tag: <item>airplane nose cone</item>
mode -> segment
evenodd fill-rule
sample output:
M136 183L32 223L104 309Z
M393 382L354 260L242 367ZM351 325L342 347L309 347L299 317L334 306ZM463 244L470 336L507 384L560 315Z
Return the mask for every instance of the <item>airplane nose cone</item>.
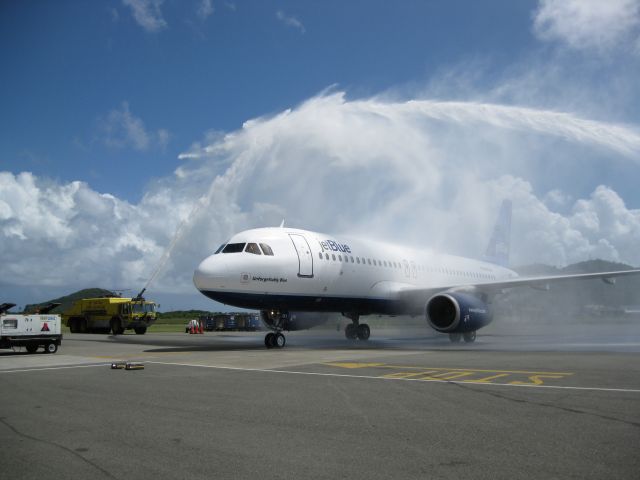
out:
M212 255L201 262L194 272L193 283L199 291L215 288L220 286L219 283L227 276L227 270L223 260L216 255Z

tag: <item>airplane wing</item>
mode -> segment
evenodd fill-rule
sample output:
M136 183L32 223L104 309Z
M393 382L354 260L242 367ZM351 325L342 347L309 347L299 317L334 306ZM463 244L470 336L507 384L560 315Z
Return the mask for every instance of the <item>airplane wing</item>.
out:
M479 290L487 293L501 291L510 288L525 286L540 289L548 289L552 283L556 283L579 280L601 279L606 283L611 284L615 284L615 278L625 276L640 274L640 269L632 269L630 270L590 273L562 275L540 276L530 277L517 277L510 279L486 283L475 284L474 286Z
M614 284L617 277L640 275L640 269L632 269L628 270L578 274L543 276L521 277L489 282L461 284L454 284L431 288L418 288L412 285L404 284L392 284L388 288L396 294L399 301L405 302L417 308L423 308L426 301L433 295L446 291L463 291L480 295L495 295L508 289L527 286L535 289L548 290L552 284L564 282L584 280L600 279L609 284Z

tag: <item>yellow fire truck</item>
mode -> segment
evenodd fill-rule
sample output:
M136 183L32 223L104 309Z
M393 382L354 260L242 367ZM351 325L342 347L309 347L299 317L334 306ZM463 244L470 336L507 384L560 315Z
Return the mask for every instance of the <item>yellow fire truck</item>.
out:
M62 314L64 323L70 328L71 333L107 333L111 332L115 335L122 334L126 330L133 329L136 334L144 334L149 326L155 322L157 314L155 302L145 300L142 296L144 289L139 295L133 298L126 298L114 296L83 299L76 301L73 306Z

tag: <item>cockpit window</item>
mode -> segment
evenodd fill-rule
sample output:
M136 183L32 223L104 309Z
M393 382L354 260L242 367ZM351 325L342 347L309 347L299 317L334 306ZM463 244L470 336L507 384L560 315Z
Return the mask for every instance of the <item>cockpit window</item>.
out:
M226 243L224 243L215 251L214 255L220 253L226 245Z
M270 246L266 244L262 243L260 243L260 247L261 247L264 254L266 255L273 256L274 254Z
M252 253L252 254L261 255L262 253L256 243L248 243L245 249L245 252Z
M231 253L235 253L242 252L244 249L246 244L244 243L230 243L226 245L222 251L223 254Z

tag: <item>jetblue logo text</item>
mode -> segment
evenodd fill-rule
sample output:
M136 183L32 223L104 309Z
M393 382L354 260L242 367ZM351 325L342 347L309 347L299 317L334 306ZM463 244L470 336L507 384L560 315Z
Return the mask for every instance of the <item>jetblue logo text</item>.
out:
M340 244L332 240L327 240L319 242L323 252L326 251L340 252L347 253L351 254L352 253L349 246L346 244Z

